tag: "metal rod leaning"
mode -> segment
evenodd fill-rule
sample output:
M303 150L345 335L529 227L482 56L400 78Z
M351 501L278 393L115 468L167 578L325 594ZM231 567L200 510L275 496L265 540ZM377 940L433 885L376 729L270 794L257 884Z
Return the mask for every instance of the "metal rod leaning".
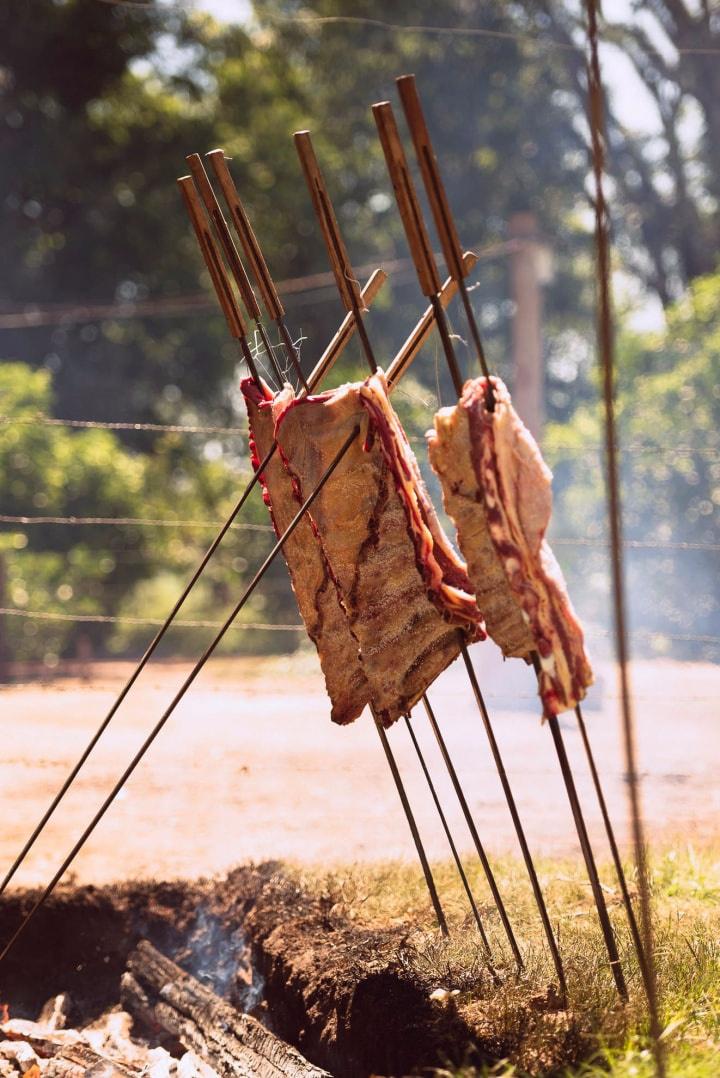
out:
M576 705L575 712L579 729L600 809L627 916L630 929L637 955L642 978L647 992L649 973L644 951L644 947L631 898L621 858L594 756L580 705Z
M440 174L439 168L425 120L414 77L410 75L396 79L398 88L438 232L451 276L457 281L463 300L481 368L486 378L490 377L479 331L471 306L464 281L464 269L459 254L461 250L453 216ZM550 723L552 735L590 881L612 971L619 994L626 999L627 992L610 921L585 823L559 726L556 720ZM446 352L453 347L446 320L442 311L436 323ZM494 403L491 382L488 381L488 409L492 410ZM457 391L461 392L456 375L451 367ZM542 924L549 926L545 911Z
M366 360L372 373L378 369L374 354L363 320L364 305L352 267L316 157L309 131L299 131L294 134L294 140L315 212L319 222L338 290L346 308L354 317ZM431 869L424 848L420 834L415 823L408 797L388 739L380 723L376 720L375 725L381 738L382 745L392 773L416 848L431 899L441 931L445 934L447 930L446 919L440 903ZM418 754L422 755L418 745Z
M379 102L372 107L386 162L421 290L430 299L436 328L439 334L455 390L459 397L462 391L462 380L444 310L438 298L439 278L422 211L409 170L392 108L389 102ZM486 732L529 875L534 896L551 952L563 998L567 996L565 976L559 952L538 880L488 714L471 665L466 645L461 637L460 642L467 672ZM489 867L486 873L504 922L519 968L522 969L522 959ZM465 262L460 258L461 274L450 272L457 286L465 270ZM484 867L488 861L477 841L476 845ZM462 791L456 773L453 780L459 797ZM451 767L446 748L442 753L447 766ZM468 817L470 812L463 794L462 801ZM429 716L432 711L426 703Z
M4 892L66 795L79 773L122 704L162 641L173 621L235 520L274 454L276 446L273 444L245 488L226 521L204 555L175 604L107 713L7 872L0 885L0 896ZM353 334L355 326L353 316L348 314L318 362L308 381L312 390L337 360ZM371 304L387 277L380 269L373 273L363 290L364 302ZM216 291L220 302L225 290L222 286ZM401 350L400 356L406 361L405 353Z
M284 308L256 237L229 170L223 149L216 149L206 154L213 170L223 195L249 266L256 282L268 316L276 324L286 352L303 387L308 391L308 383L303 373L298 352L286 325Z
M289 537L320 493L360 431L360 426L356 425L324 472L314 489L305 500L283 534L277 541L214 638L203 653L163 714L151 731L97 812L83 832L45 889L28 912L16 931L4 946L0 954L0 964L19 938L35 914L40 909L107 811L120 791L137 767L171 716L173 712L201 671L232 624L251 596Z
M427 694L424 694L422 700L430 725L435 737L464 816L479 859L490 885L492 893L510 944L518 971L520 973L525 966L501 896L498 889L464 792Z
M261 321L261 312L249 279L231 235L229 228L206 173L201 158L196 152L185 157L208 216L214 227L247 314L254 322L276 378L278 387L282 387L284 379Z
M629 654L625 607L624 573L622 547L622 517L615 414L615 367L611 283L609 213L604 192L605 144L604 117L604 99L599 57L598 0L587 0L587 33L589 52L587 63L589 114L595 194L594 205L598 308L597 331L602 373L607 474L607 491L610 524L612 589L613 588L616 652L620 678L622 727L625 753L630 814L638 878L643 946L644 981L648 1002L652 1048L657 1076L663 1078L666 1072L664 1045L662 1039L658 986L653 943L652 914L636 758L635 730L629 676Z
M437 811L450 848L455 865L474 917L492 976L496 984L500 983L491 960L491 950L482 919L476 903L443 809L434 784L419 744L409 716L405 716L405 723Z

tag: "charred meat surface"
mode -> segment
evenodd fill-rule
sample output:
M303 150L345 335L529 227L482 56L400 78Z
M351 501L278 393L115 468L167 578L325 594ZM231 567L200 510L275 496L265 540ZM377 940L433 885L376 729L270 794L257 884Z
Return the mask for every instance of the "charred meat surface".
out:
M564 578L545 537L552 510L551 472L543 460L537 445L512 406L508 390L500 379L492 378L496 405L491 413L486 406L486 379L480 378L467 382L457 405L439 410L428 438L430 461L442 485L445 508L456 524L460 549L468 562L468 572L489 633L506 656L529 658L536 651L540 660L540 693L546 714L554 715L575 706L584 696L594 677L584 647L583 632L569 598Z

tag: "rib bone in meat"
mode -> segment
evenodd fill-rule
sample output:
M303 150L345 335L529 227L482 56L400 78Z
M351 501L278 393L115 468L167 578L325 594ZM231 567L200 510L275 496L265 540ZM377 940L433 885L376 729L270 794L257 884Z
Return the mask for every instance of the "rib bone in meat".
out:
M487 381L482 378L467 382L457 405L439 410L428 438L430 461L441 482L445 508L456 524L459 546L468 564L468 572L489 633L506 655L528 658L536 651L541 661L540 692L546 714L555 714L572 707L583 698L594 677L584 647L582 630L571 604L562 573L545 538L552 508L551 473L542 458L539 448L513 408L508 390L501 380L493 377L495 404L492 413L486 406Z

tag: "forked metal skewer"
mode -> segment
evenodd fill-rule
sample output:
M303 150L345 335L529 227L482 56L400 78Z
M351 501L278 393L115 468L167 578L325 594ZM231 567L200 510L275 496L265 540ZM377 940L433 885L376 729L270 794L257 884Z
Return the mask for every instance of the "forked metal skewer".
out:
M255 487L276 449L273 444L246 487L230 515L201 561L166 619L81 755L13 863L0 886L0 894L6 889L64 798L85 763L169 629L175 617ZM237 325L232 295L211 235L204 233L200 247L219 301L233 336ZM311 390L315 388L337 360L356 330L355 318L349 312L321 357L307 382ZM433 328L433 312L427 309L389 367L398 380L413 361ZM386 280L383 270L375 270L362 291L363 303L370 304ZM443 287L442 298L444 303L449 302L455 292L455 283L448 278ZM89 832L76 846L66 865L70 864L88 836ZM474 265L478 258L471 253L465 253L465 258L469 266ZM62 870L50 886L48 896L62 875ZM24 927L13 937L18 938Z
M457 282L482 371L486 378L490 377L479 331L464 281L464 269L457 255L461 249L455 225L424 116L414 77L408 74L396 80L426 189L450 274ZM618 992L622 998L627 998L627 990L609 917L583 815L557 719L550 719L549 724L582 850L613 975ZM437 324L440 333L447 332L445 319ZM489 394L487 407L492 410L495 400ZM633 917L632 906L627 902L626 909L629 918ZM638 958L642 965L643 955L638 951Z
M372 109L407 239L421 289L431 300L435 317L435 326L438 330L457 396L462 393L462 381L444 310L438 300L439 276L421 208L409 170L390 102L382 102L374 105ZM515 829L555 968L561 993L566 998L566 981L561 958L538 878L486 706L471 663L466 643L459 633L461 652L473 693L490 745L492 754ZM468 818L469 810L464 794L461 802ZM442 743L441 750L445 758L448 750ZM461 785L455 776L456 793ZM433 714L426 702L429 717ZM523 965L518 952L516 959ZM478 848L481 859L485 856ZM436 724L433 715L430 722Z
M247 314L254 322L276 379L278 388L283 388L284 378L261 320L261 312L251 284L236 247L221 208L209 181L199 154L195 153L185 157L208 216L214 227L242 300Z
M363 320L364 305L350 261L314 151L309 131L301 131L294 134L295 144L317 218L322 231L339 294L348 312L353 315L366 360L372 373L378 369L374 354ZM385 731L378 718L375 708L371 705L374 721L402 804L421 865L440 930L444 935L448 934L447 920L442 909L434 879L397 763Z
M223 149L216 149L206 154L216 177L232 219L251 272L254 277L268 316L276 325L286 352L304 388L308 391L308 383L303 374L298 352L287 327L284 308L260 247L229 170Z

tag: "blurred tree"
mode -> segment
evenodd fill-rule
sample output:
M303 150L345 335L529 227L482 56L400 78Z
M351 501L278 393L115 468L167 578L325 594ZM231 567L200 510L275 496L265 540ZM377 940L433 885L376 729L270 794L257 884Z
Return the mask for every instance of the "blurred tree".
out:
M657 650L718 660L720 645L701 636L720 638L720 602L717 589L707 585L717 577L720 531L720 273L694 280L686 297L668 311L668 329L661 334L621 334L619 345L618 415L621 446L625 449L622 468L625 538L659 546L628 550L633 624L654 636L650 643ZM568 423L555 425L547 433L547 450L564 497L553 525L561 535L594 540L606 538L606 512L600 452L589 447L603 444L600 409L583 405ZM575 558L575 568L582 573L586 613L602 621L607 608L606 553L582 547ZM672 642L672 634L691 638Z
M0 395L6 420L0 428L0 472L2 512L14 516L130 518L209 522L206 526L183 525L160 527L129 524L14 526L0 535L0 549L5 561L5 600L10 608L64 615L122 615L163 620L237 494L237 486L247 478L247 461L238 461L234 468L183 448L181 436L169 434L157 443L151 456L123 448L113 434L104 430L73 431L37 423L36 416L51 411L50 372L32 371L23 364L4 363L0 365ZM188 616L214 620L239 596L243 585L273 541L265 508L258 498L242 517L252 530L232 531L207 574ZM97 649L106 645L144 650L155 631L149 626L128 628L6 616L2 643L13 657L39 659L72 653L80 635L88 636ZM282 565L277 566L261 596L244 614L251 621L295 620L293 601ZM174 651L197 646L199 638L207 642L211 631L178 630L173 640ZM235 650L256 650L259 642L248 635L234 634L230 641ZM162 573L167 584L161 595L142 586ZM292 634L283 642L276 633L269 641L262 639L266 649L297 643Z
M650 94L657 110L658 134L641 134L626 129L610 106L608 116L610 151L609 169L620 196L612 204L619 227L619 248L624 262L666 305L678 298L691 279L714 270L720 238L720 15L709 2L694 3L687 0L632 0L632 17L605 23L602 37L622 49ZM569 44L576 40L574 7L565 0L544 0L543 6L552 16L553 31ZM574 72L577 93L585 109L585 65L580 49L563 53L568 68Z

